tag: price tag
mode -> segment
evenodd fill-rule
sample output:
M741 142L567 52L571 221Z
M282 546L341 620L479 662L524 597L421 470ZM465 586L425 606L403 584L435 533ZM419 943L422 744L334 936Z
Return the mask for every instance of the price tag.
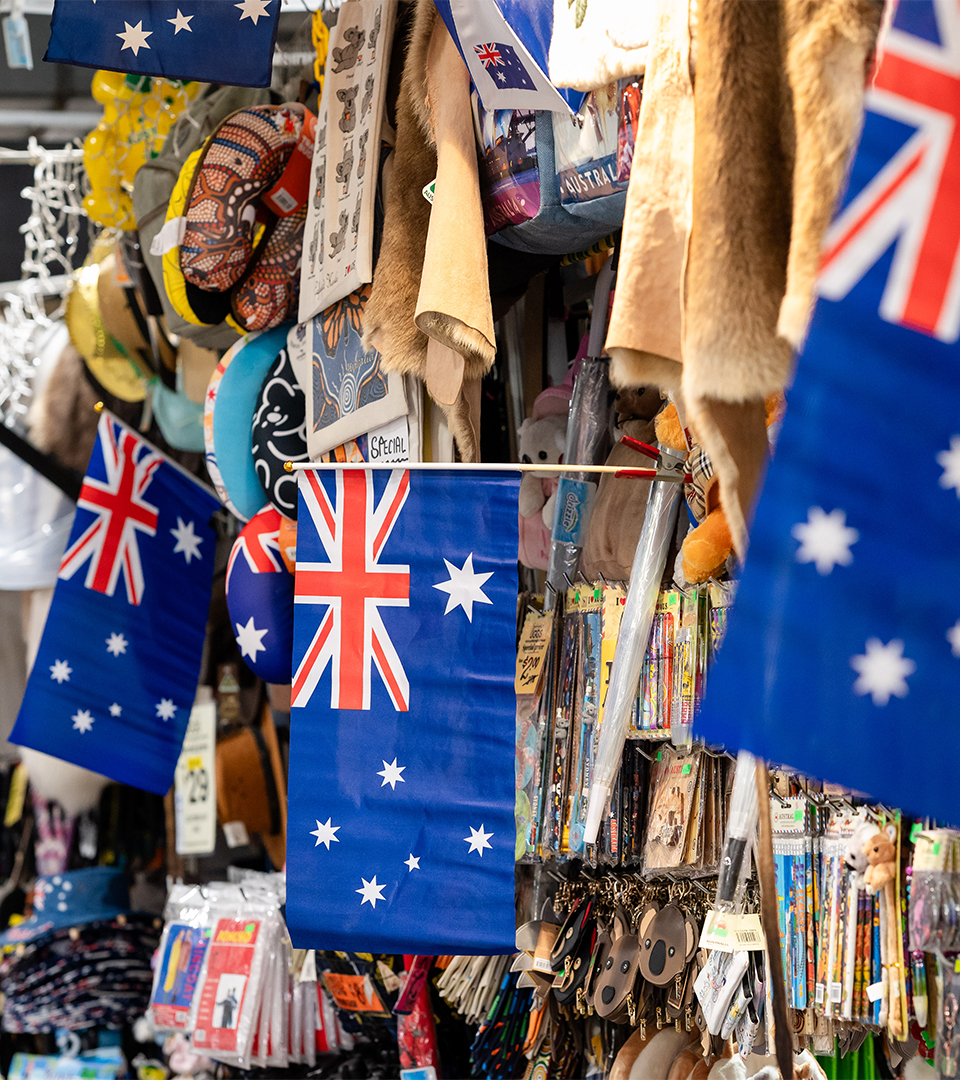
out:
M723 913L712 910L707 915L699 943L700 947L729 953L741 951L765 950L765 941L759 916L755 914L743 914Z
M517 661L515 683L516 695L522 696L536 693L550 642L552 619L551 614L530 611L525 618L517 651Z
M216 724L216 703L211 701L195 704L192 710L175 775L175 803L176 849L179 854L209 854L214 850L216 839L215 756Z

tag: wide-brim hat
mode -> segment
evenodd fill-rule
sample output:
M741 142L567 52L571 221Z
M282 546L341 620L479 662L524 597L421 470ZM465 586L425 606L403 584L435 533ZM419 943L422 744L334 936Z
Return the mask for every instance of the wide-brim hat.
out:
M0 946L12 946L31 943L56 930L111 918L129 910L129 892L123 870L107 867L92 867L85 869L38 877L33 892L33 914L26 920L0 934Z

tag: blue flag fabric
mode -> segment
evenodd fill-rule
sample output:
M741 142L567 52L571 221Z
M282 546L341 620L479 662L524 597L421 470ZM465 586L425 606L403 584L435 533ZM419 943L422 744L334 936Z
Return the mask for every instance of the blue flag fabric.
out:
M98 0L55 0L49 41L44 60L160 77L173 80L218 82L241 86L268 87L271 81L272 61L281 0Z
M957 821L955 764L960 753L956 708L960 695L960 599L955 586L960 566L960 160L960 8L920 1L899 4L880 59L848 191L825 243L818 307L790 397L784 427L760 500L744 577L698 723L698 733L858 790L912 813ZM928 752L897 750L921 740Z
M519 478L510 473L399 470L313 471L301 472L297 551L287 863L287 920L294 946L334 950L429 954L510 952L514 947L515 781L514 777L515 665Z
M208 521L220 504L211 492L133 432L104 411L48 616L11 741L93 770L130 785L162 794L170 788L196 690L210 599L216 536Z

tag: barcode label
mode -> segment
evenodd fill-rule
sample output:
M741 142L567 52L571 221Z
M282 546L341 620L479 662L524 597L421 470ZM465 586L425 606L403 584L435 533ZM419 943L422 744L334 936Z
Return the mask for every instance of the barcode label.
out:
M821 983L817 983L815 990L815 1000L816 1004L821 1005L824 1003L825 995L825 986Z
M297 200L284 188L280 188L272 193L273 200L284 213L291 213L297 206Z
M743 930L737 930L735 934L737 943L752 948L760 948L763 944L763 937L755 930L750 928Z
M830 985L830 1001L833 1003L840 1003L842 999L842 993L843 987L841 982L832 982Z

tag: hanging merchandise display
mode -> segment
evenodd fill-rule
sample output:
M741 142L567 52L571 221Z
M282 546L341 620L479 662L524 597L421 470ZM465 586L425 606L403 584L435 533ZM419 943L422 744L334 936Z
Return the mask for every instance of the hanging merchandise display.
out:
M926 1080L960 1075L960 841L949 768L960 610L954 610L956 453L956 151L958 13L952 0L723 0L204 0L53 1L46 61L86 66L98 112L69 148L0 149L0 163L29 164L20 281L0 287L0 735L0 1054L5 1075L193 1080L291 1076L418 1080ZM33 76L19 0L3 25L18 85ZM907 450L891 450L890 416L913 418Z

